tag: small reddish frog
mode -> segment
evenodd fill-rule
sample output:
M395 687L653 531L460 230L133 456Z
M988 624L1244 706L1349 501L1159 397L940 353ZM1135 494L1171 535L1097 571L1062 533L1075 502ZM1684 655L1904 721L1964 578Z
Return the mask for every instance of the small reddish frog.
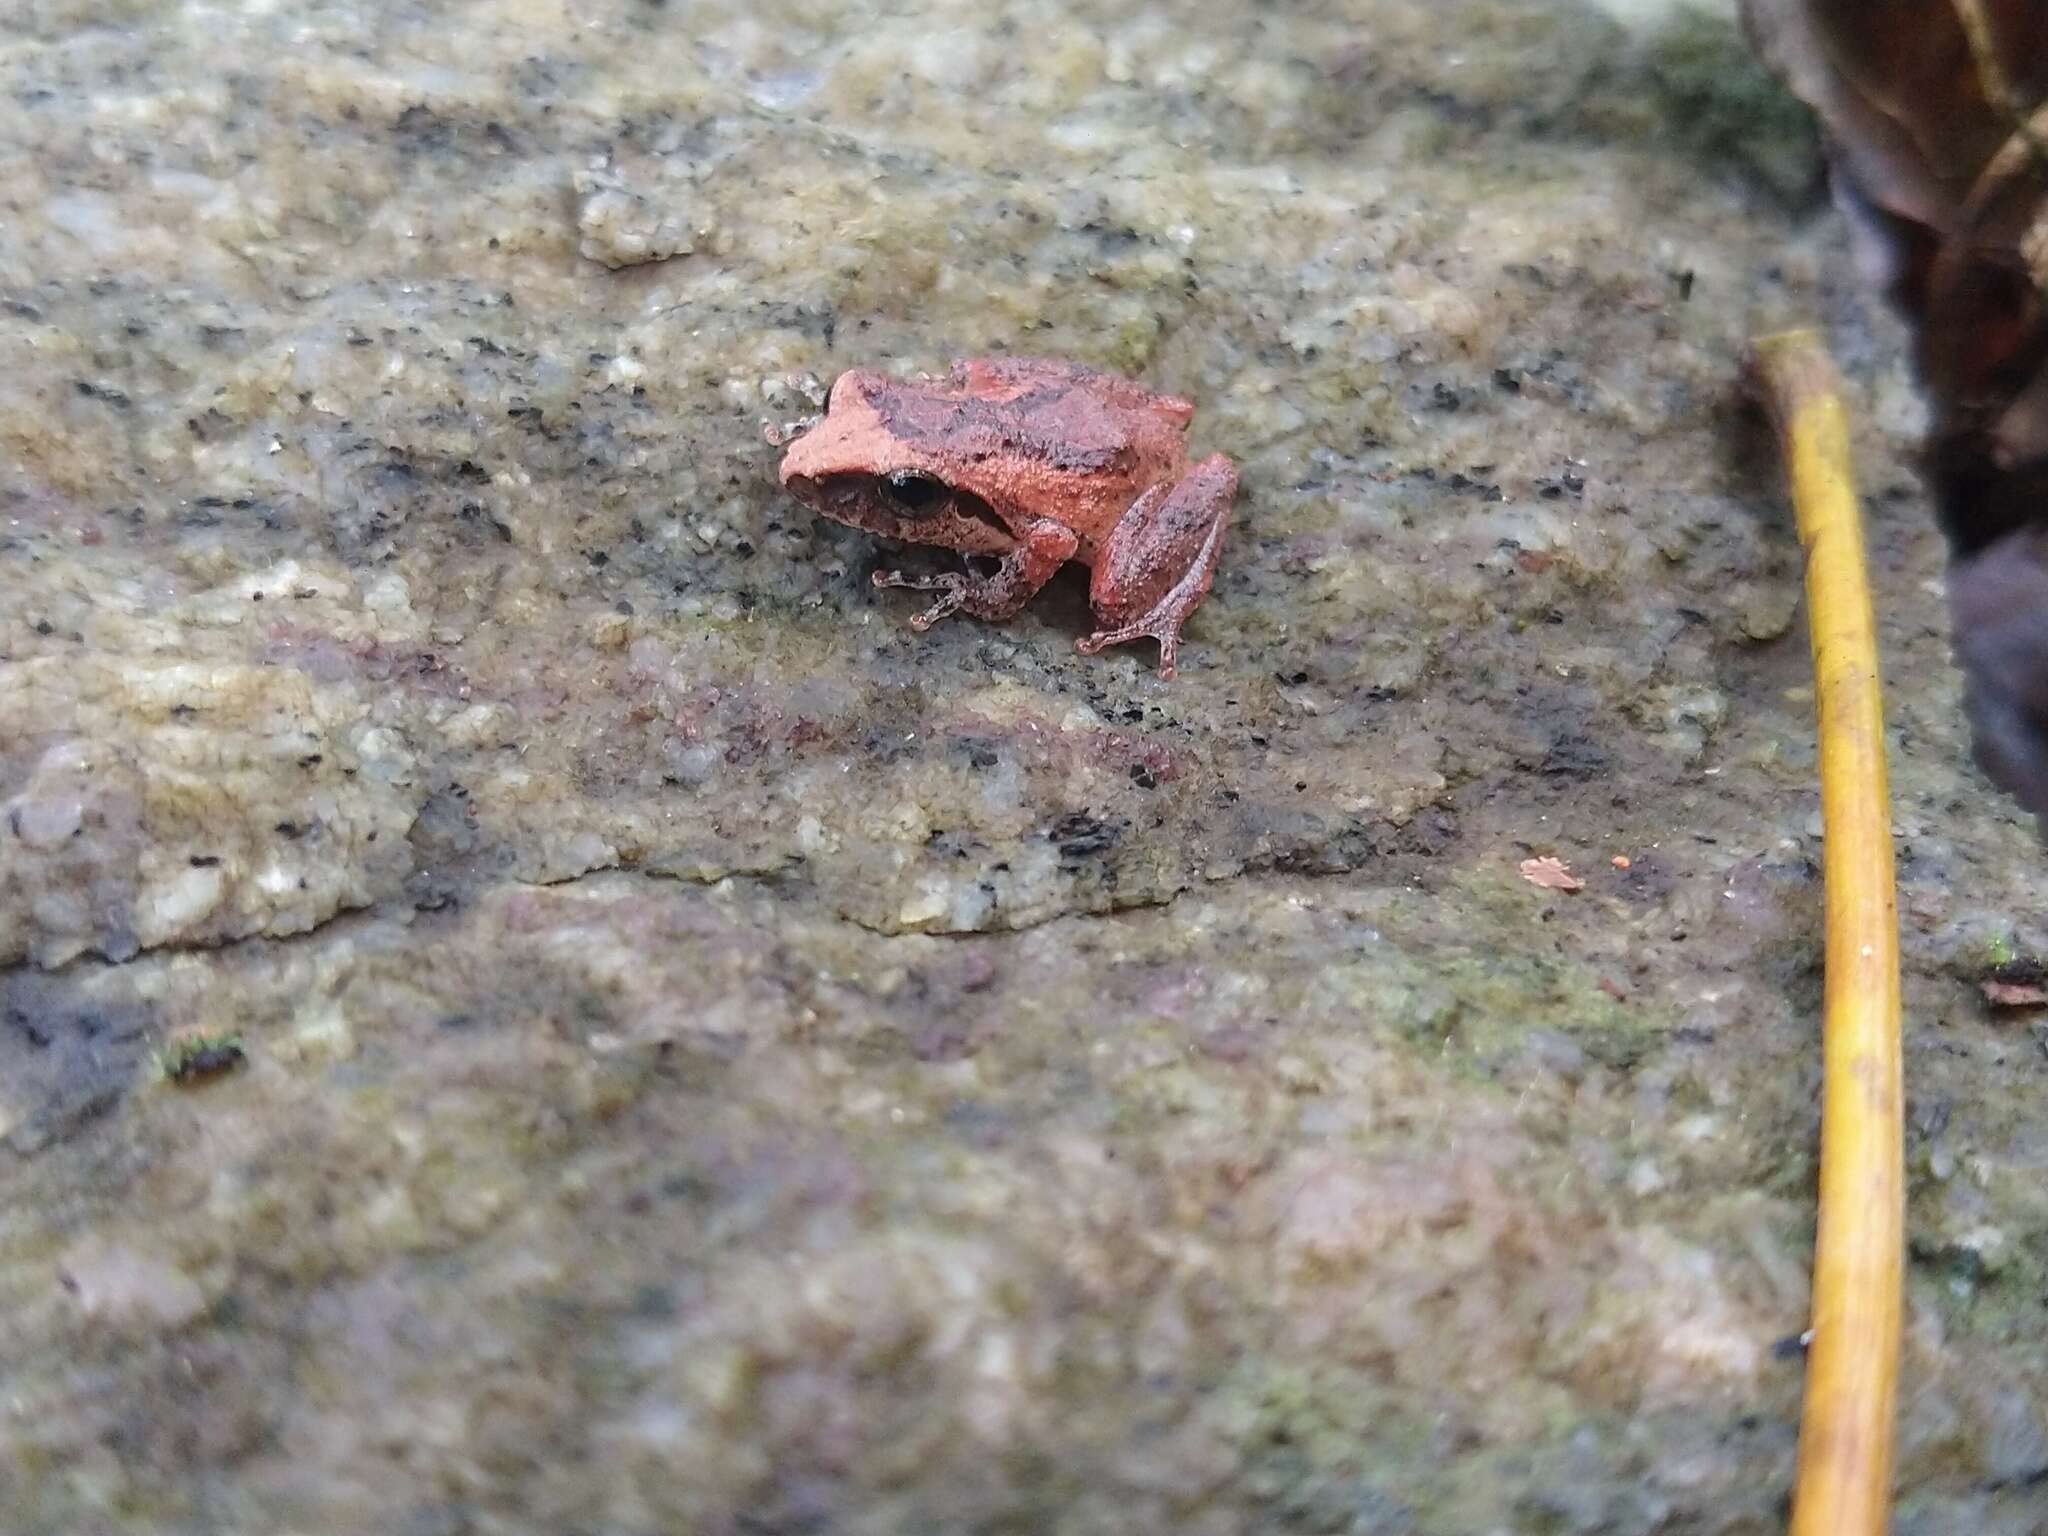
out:
M1092 568L1090 599L1100 628L1076 645L1085 654L1148 636L1159 640L1161 678L1175 677L1180 627L1210 589L1237 482L1235 466L1220 453L1188 466L1185 433L1195 407L1183 398L1154 394L1127 380L1060 361L999 357L958 362L946 377L899 381L869 370L849 370L833 384L824 416L789 447L781 466L781 482L800 501L828 518L878 534L996 560L994 571L911 577L895 571L875 573L875 586L938 590L940 599L910 622L921 631L955 610L998 621L1015 615L1064 563L1074 559Z

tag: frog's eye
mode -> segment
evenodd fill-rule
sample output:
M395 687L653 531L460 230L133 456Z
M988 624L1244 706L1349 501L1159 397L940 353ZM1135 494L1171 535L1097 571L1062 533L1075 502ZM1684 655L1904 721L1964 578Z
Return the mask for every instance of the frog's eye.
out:
M931 477L907 471L898 471L883 477L881 484L884 495L897 510L910 516L928 516L937 509L949 492L943 483Z

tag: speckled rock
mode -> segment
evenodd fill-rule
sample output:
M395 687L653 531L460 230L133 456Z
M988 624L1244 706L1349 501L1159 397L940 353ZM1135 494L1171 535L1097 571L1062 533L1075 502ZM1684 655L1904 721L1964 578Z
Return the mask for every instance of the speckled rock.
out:
M658 186L644 190L612 164L600 163L576 172L573 184L579 199L578 216L581 254L612 269L663 260L695 249L696 231L687 205L688 190Z
M744 1532L1775 1531L1794 1451L1817 1107L1818 823L1797 545L1737 376L1747 336L1799 316L1828 321L1854 386L1887 649L1909 1006L1913 1256L1899 1529L1928 1536L2037 1528L2048 1146L2033 1110L2048 1057L1976 989L1991 967L2048 952L2032 841L1969 765L1898 334L1843 268L1843 234L1801 178L1813 147L1713 12L1385 0L1311 8L790 4L185 7L37 0L1 57L0 273L0 1479L21 1532ZM913 369L994 350L1067 355L1196 399L1198 440L1244 467L1238 521L1170 686L1141 649L1084 659L1085 591L1069 572L1012 624L905 628L915 601L866 580L903 556L785 499L768 440L848 365ZM160 1050L232 1032L244 1064L207 1084L166 1083ZM1584 888L1540 891L1516 869L1560 857Z

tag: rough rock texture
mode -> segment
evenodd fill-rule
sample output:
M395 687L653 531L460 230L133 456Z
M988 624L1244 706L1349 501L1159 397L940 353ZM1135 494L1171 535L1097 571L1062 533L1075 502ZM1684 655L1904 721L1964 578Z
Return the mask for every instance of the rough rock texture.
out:
M1798 563L1768 443L1736 389L1745 337L1800 316L1827 320L1855 383L1891 678L1915 1180L1900 1532L2030 1532L2048 1516L2039 1303L2048 1281L2048 1142L2034 1109L2048 1064L2023 1014L1988 1012L1978 983L2048 951L2034 846L1973 769L1945 638L1939 540L1904 457L1920 424L1896 329L1844 272L1842 232L1812 197L1813 146L1716 14L1624 23L1573 4L1071 5L177 5L35 0L1 56L0 475L0 1187L0 1483L20 1532L1353 1532L1776 1530L1795 1437L1817 1086L1818 822ZM1064 578L1014 624L903 628L915 601L865 581L893 553L786 502L761 428L813 409L817 379L1000 349L1069 355L1195 398L1198 438L1244 468L1236 532L1169 686L1140 650L1084 660L1085 592ZM167 1082L159 1052L196 1032L238 1036L246 1064L202 1086ZM1554 855L1585 889L1540 891L1516 867Z

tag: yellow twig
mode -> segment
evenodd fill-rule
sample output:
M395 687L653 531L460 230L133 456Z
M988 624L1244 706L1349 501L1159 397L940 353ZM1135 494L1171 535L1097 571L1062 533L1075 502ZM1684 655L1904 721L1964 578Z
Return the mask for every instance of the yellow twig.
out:
M1897 1365L1901 1324L1903 1217L1901 1014L1895 885L1875 627L1842 398L1835 369L1816 333L1797 331L1765 338L1756 345L1756 368L1784 450L1807 568L1809 621L1817 684L1824 835L1826 966L1823 1030L1824 1088L1818 1226L1812 1284L1811 1326L1791 1536L1882 1536L1888 1527L1893 1465Z

